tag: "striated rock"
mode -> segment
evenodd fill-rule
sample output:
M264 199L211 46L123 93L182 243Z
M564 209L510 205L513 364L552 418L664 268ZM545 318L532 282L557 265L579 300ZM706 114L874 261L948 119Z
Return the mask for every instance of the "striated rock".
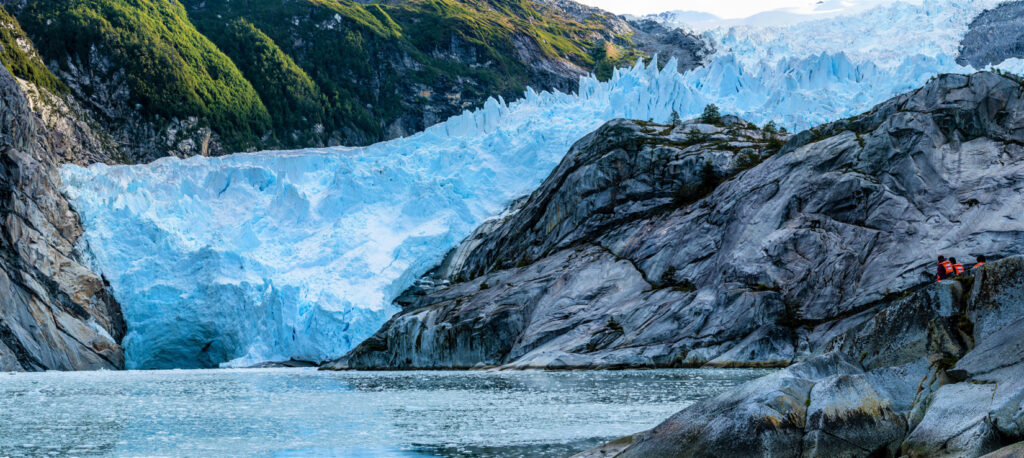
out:
M431 285L402 296L403 309L371 339L329 368L423 368L472 367L478 363L519 368L731 366L784 366L824 351L841 334L866 351L857 357L869 369L909 363L931 344L938 359L954 359L965 354L964 332L951 314L965 293L953 285L928 290L934 297L917 296L905 306L921 313L905 323L874 314L881 303L933 281L935 255L1017 254L1024 245L1020 192L1024 183L1024 100L1017 80L986 72L969 76L944 74L920 89L885 102L868 113L796 134L773 156L782 138L751 129L739 120L727 118L721 127L693 122L676 127L615 120L578 142L540 188L506 215L481 228L427 276ZM891 336L892 340L875 340L875 333Z
M927 412L922 420L907 438L903 445L904 453L913 456L978 456L1000 447L1001 441L986 415L990 411L994 385L959 383L940 387L928 400Z
M84 123L68 116L68 107L52 100L41 116L34 113L22 89L28 83L17 81L5 68L0 73L0 223L0 370L51 370L114 369L123 367L124 357L119 343L125 332L125 324L119 306L110 293L104 280L89 269L81 240L83 231L77 215L59 191L60 177L55 167L62 161L86 163L105 157L99 140ZM34 97L54 97L30 86L28 93Z

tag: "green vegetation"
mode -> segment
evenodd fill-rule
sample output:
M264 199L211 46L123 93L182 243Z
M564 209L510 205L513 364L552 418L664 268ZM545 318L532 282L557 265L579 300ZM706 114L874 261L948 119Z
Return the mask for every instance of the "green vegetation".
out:
M686 133L685 140L686 145L692 145L700 143L707 141L708 136L695 127L691 127Z
M366 144L420 128L480 104L489 96L520 97L528 84L562 87L571 83L564 75L551 75L529 63L547 59L567 68L575 67L608 78L616 65L643 57L626 36L617 35L601 13L578 21L549 4L532 0L406 0L398 2L363 2L352 0L30 0L17 11L18 20L4 16L13 25L0 32L4 64L19 76L59 93L67 89L39 60L31 58L13 44L19 20L38 45L43 57L69 71L74 67L98 76L83 86L84 94L105 93L104 88L121 69L127 80L130 105L138 105L144 118L161 126L173 119L195 118L218 133L226 151L278 146L297 147L331 143Z
M0 45L2 49L0 53L0 61L13 75L30 82L55 94L61 94L68 90L67 86L56 77L43 63L38 56L31 52L27 52L17 43L21 41L31 43L16 19L8 14L4 8L0 6Z
M287 146L301 146L318 143L314 130L315 126L324 122L324 100L319 88L307 74L264 33L242 18L231 22L225 27L213 29L207 34L222 51L233 59L235 63L257 92L270 114L274 130L281 144Z
M628 37L618 36L611 41L604 41L598 44L591 53L595 77L600 81L606 81L610 80L614 73L614 69L624 64L628 65L645 56L632 47L632 43ZM621 43L618 46L615 42Z
M613 64L638 55L610 42L618 40L628 47L627 38L611 36L599 16L581 23L564 17L544 4L526 0L413 0L400 2L363 4L348 0L250 0L227 2L185 0L192 22L232 57L257 89L274 117L275 129L281 137L283 126L265 94L269 89L256 80L275 81L275 77L259 77L260 69L242 63L248 53L227 43L240 38L223 32L240 20L259 33L302 69L322 94L323 122L326 132L347 132L347 143L368 143L387 138L387 127L414 109L429 103L447 107L438 119L459 113L495 94L517 99L529 84L535 83L535 76L518 53L523 42L532 43L541 57L566 61L586 69ZM291 93L290 89L278 89L278 93Z
M721 122L721 116L719 108L714 104L708 104L704 109L702 114L700 118L701 121L708 124L717 125Z
M71 64L61 56L70 56L81 62L89 62L91 49L110 60L115 68L123 68L130 88L132 102L140 104L145 115L166 118L183 118L194 116L209 123L223 138L228 149L239 150L256 145L261 135L270 129L270 116L253 88L229 59L193 27L180 3L164 0L37 0L29 4L19 17L22 23L40 37L36 42L42 54L55 59L64 67Z

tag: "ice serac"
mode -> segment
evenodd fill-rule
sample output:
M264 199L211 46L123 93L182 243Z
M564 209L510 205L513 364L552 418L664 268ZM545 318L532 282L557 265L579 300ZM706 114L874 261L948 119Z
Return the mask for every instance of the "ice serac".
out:
M82 216L90 248L123 308L129 331L124 343L129 368L199 367L290 359L321 361L340 356L374 332L397 309L391 301L485 219L498 213L506 204L536 187L577 140L612 118L668 120L674 110L683 118L694 117L710 102L760 125L772 119L794 130L859 113L897 93L919 86L938 73L968 71L931 47L894 45L856 54L840 48L806 54L796 45L779 49L797 50L781 58L774 49L771 59L746 59L745 52L767 57L768 51L718 52L707 67L679 75L673 61L660 70L653 64L617 70L608 83L583 77L577 94L527 92L525 98L510 104L490 99L482 109L454 117L417 135L363 148L337 148L188 159L165 158L147 165L67 167L62 171L68 197ZM925 21L921 28L948 27L948 21ZM872 63L872 56L886 56L883 64Z

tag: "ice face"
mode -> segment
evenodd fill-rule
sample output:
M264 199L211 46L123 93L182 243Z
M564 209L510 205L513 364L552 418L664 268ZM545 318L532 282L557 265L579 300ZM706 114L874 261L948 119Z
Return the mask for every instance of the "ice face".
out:
M508 202L534 189L560 160L572 143L608 120L620 117L667 121L674 109L684 118L697 116L709 101L759 124L772 120L791 128L802 128L858 113L896 94L918 86L939 72L965 71L947 54L917 54L914 48L892 48L884 53L903 53L901 58L884 66L840 51L751 60L735 53L719 52L707 66L680 76L671 62L660 71L654 64L618 70L608 83L583 77L577 94L527 92L524 98L508 105L499 99L409 137L360 148L332 148L234 155L216 158L162 159L146 165L63 167L64 189L82 218L88 250L122 305L129 331L124 343L128 368L184 368L251 364L259 361L293 359L321 361L339 356L373 333L396 309L390 301L443 257L445 252ZM793 50L797 45L772 49Z
M763 62L775 62L790 57L844 52L855 62L868 61L880 66L889 67L900 65L908 55L939 56L956 56L961 39L966 32L970 21L979 13L998 4L1002 0L923 0L913 4L905 2L889 2L854 15L843 15L781 27L744 26L712 29L704 33L719 48L737 56L748 66Z

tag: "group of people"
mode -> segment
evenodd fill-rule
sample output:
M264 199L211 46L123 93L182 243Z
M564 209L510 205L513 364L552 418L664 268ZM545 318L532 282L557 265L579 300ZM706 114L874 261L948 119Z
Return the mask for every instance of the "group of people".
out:
M937 281L941 281L961 274L965 272L965 268L963 264L958 263L955 257L948 258L947 260L943 255L938 256L937 277ZM970 269L974 269L978 268L984 265L986 261L985 255L979 255L976 263Z

